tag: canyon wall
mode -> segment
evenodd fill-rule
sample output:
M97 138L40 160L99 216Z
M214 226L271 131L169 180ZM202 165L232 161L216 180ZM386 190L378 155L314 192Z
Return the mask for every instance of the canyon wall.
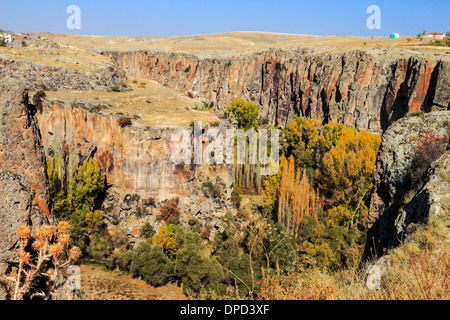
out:
M150 79L181 91L190 91L202 99L214 102L216 110L220 114L233 98L242 98L257 103L260 107L260 116L268 118L271 124L283 127L294 117L305 116L321 119L324 123L336 121L362 129L368 129L372 131L385 130L389 124L400 118L408 112L417 111L446 110L450 108L450 68L447 61L426 60L415 56L394 58L387 50L377 49L322 54L312 49L299 49L287 50L275 49L249 54L243 54L238 57L219 57L215 58L183 53L171 53L145 50L124 52L106 51L102 54L113 59L128 75Z
M11 264L18 264L17 252L19 240L16 234L16 229L19 225L30 224L33 234L39 226L53 219L48 181L45 170L46 166L40 133L37 125L34 106L28 103L28 94L22 83L14 79L2 79L0 83L0 278L7 271ZM0 283L0 300L6 299L8 295Z
M118 123L119 116L103 114L92 112L80 105L65 104L64 102L43 100L43 111L38 114L39 124L41 129L46 154L51 158L55 158L59 175L67 185L68 180L81 163L88 157L93 157L99 164L106 175L108 183L118 192L123 195L136 192L145 197L151 196L161 200L176 196L189 196L197 183L204 181L209 177L219 177L225 186L224 194L229 194L233 181L233 167L228 165L186 164L176 165L171 157L179 142L170 140L175 129L151 129L142 127L132 126L122 128Z
M404 117L390 126L383 136L373 175L374 187L369 206L369 230L365 253L365 257L380 256L390 248L398 246L413 229L414 225L425 223L440 216L448 215L450 211L450 193L450 146L449 142L450 126L450 111L441 111L420 115ZM423 160L438 152L435 150L440 150L428 168L422 159L419 169L425 170L424 174L420 180L412 177L413 171L417 169L415 162L419 152L428 153L419 155ZM436 136L426 145L427 150L418 150L418 142L421 138L421 134L430 130ZM442 137L442 141L436 137Z
M37 205L42 212L49 218L52 213L49 187L46 174L45 156L42 145L42 140L35 114L36 110L34 106L28 103L28 93L25 89L24 84L14 79L3 79L0 85L0 167L19 175L25 178L35 192L33 203Z

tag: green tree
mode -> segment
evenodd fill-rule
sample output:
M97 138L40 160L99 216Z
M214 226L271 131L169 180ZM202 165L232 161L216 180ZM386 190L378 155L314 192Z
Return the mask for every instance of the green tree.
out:
M259 116L259 110L256 104L251 103L246 101L242 99L233 99L231 105L227 107L227 111L233 114L235 118L238 122L239 128L244 129L242 130L247 130L251 128L258 128L257 120Z
M159 286L168 283L174 276L174 262L165 255L160 247L154 246L147 242L143 242L138 247L131 263L131 268L133 272L142 277L143 280L153 286Z

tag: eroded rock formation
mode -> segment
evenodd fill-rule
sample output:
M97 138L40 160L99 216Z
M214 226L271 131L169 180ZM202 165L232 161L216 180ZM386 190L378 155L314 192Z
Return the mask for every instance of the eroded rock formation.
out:
M324 122L337 121L360 129L385 130L389 124L411 111L445 110L450 108L450 68L448 62L429 60L412 56L394 58L387 50L377 49L322 54L313 49L269 50L251 54L244 54L237 57L218 57L214 58L182 53L171 53L145 50L124 52L110 51L102 53L111 58L129 75L151 79L178 90L190 91L203 99L214 102L217 111L222 112L233 98L242 98L259 103L261 116L268 118L271 124L283 127L296 116L307 116L320 119Z
M28 103L28 92L24 88L23 84L14 79L5 79L0 84L0 167L17 174L26 179L31 187L36 192L33 201L45 215L49 218L51 214L51 202L49 188L46 171L46 162L40 133L35 114L35 107Z
M378 154L374 174L374 189L371 197L369 211L369 229L365 255L368 256L384 254L387 249L394 247L404 240L413 225L419 223L425 223L438 216L448 215L450 211L449 205L450 201L450 152L448 148L448 138L450 118L450 111L442 111L422 115L405 117L397 121L383 134L381 146ZM438 136L447 137L442 143L443 154L434 161L419 183L411 179L411 168L418 151L417 144L421 131L428 128Z

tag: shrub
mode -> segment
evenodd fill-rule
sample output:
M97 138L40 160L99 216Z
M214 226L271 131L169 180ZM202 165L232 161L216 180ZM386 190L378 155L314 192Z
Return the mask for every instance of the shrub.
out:
M119 126L123 128L129 126L133 125L132 124L132 119L130 117L126 116L121 116L120 118L119 116L118 122Z
M170 223L176 223L180 217L180 213L178 209L179 198L174 198L166 201L160 209L158 215L158 219Z
M142 277L143 280L153 286L160 286L169 282L174 274L174 264L163 252L160 247L150 245L149 243L143 242L138 247L131 263L131 268L134 273Z
M209 230L207 228L203 228L201 232L201 238L205 240L208 240L211 234Z
M238 184L234 183L231 195L231 201L236 207L240 207L241 201L241 189Z
M27 42L24 40L23 39L21 43L24 48L28 47L27 46Z
M149 206L155 206L156 202L154 198L152 197L148 197L150 198L146 199L143 201L144 205Z
M184 247L178 251L175 263L176 274L178 278L180 278L185 288L196 293L208 286L213 287L217 286L222 280L224 277L223 269L217 262L204 254L204 247L201 242L201 238L198 234L190 233L186 233L184 239Z
M152 238L155 234L156 233L154 229L149 222L147 222L142 226L141 231L141 236L147 239L150 238Z
M46 95L44 91L42 90L38 90L33 97L33 103L38 111L41 112L42 112L42 100Z
M420 133L419 138L417 142L417 150L414 158L411 164L410 171L410 176L413 183L420 183L424 174L428 170L430 166L445 151L448 139L448 135L441 136L435 133L431 129L427 128Z
M205 196L211 198L221 198L222 194L222 193L218 185L213 183L212 181L208 179L208 180L203 182L202 185L202 190Z

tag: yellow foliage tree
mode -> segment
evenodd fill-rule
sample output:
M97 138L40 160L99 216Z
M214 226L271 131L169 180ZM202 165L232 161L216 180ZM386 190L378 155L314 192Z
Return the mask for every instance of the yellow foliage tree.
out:
M322 193L325 197L329 208L328 215L329 221L334 225L347 223L352 224L357 221L364 222L366 218L367 209L364 203L364 198L367 193L372 187L371 175L375 164L376 156L381 140L379 136L370 133L366 131L358 131L352 128L334 124L325 125L323 132L327 135L322 134L319 140L326 152L321 156L320 171L318 178L319 186Z
M305 170L302 175L300 170L295 171L294 156L289 157L289 163L284 156L280 158L280 167L281 173L279 190L278 195L278 221L293 233L297 234L302 221L305 216L310 216L317 220L316 208L317 198L316 194L309 183Z
M163 250L165 252L169 254L174 255L178 249L179 244L178 243L177 239L173 231L172 225L167 226L163 224L160 227L157 234L155 234L152 238L152 243L155 245L160 246Z

